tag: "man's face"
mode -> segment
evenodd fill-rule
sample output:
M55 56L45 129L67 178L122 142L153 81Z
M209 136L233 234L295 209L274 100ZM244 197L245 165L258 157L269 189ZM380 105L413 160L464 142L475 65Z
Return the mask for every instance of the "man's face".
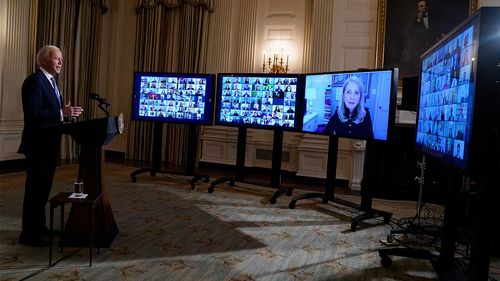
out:
M43 67L46 71L55 76L61 72L63 64L63 57L61 52L57 49L53 49L49 52L49 56L43 61Z
M417 4L417 9L419 14L421 14L425 13L427 9L426 2L427 1L419 1Z

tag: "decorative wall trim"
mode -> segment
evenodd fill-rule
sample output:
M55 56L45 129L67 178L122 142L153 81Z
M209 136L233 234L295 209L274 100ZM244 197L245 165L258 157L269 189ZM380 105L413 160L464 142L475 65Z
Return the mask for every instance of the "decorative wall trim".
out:
M0 130L0 161L18 159L24 158L23 154L18 154L17 151L19 147L21 139L20 137L22 132L22 128L20 129Z
M209 24L210 28L209 32L210 32L209 36L212 40L208 40L208 48L207 53L210 54L207 58L207 72L212 73L227 72L230 70L231 60L231 37L234 33L231 29L234 25L234 18L232 14L233 4L233 0L219 0L214 2L218 9L211 15ZM209 130L209 127L205 128Z
M269 0L267 6L265 18L282 17L296 17L296 10L297 0Z
M296 27L292 25L267 25L265 31L266 36L265 37L266 40L294 40L295 38L295 31Z
M322 0L314 1L313 8L312 19L308 19L312 21L311 27L313 28L312 34L311 51L311 71L317 72L328 71L332 70L331 65L332 51L332 38L334 33L333 26L333 19L332 15L334 12L334 5L336 1Z
M255 58L255 52L256 44L255 44L257 32L257 1L247 1L241 1L240 11L239 32L237 48L236 70L242 72L250 72L254 69L255 63L254 56Z

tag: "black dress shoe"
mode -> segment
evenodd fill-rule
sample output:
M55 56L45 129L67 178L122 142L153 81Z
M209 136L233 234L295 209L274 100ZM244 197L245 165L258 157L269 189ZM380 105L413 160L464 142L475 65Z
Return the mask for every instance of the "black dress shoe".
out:
M45 240L38 236L33 236L21 235L19 238L19 242L20 244L34 247L44 247L49 246L49 243Z

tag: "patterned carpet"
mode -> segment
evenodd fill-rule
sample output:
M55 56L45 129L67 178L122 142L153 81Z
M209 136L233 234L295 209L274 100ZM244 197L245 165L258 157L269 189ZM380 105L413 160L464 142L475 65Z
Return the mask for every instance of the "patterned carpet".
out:
M88 249L64 248L64 256L55 248L55 266L48 268L48 248L33 248L19 245L17 239L20 232L24 173L0 175L0 280L9 280L66 280L229 280L233 281L278 280L437 280L436 276L429 262L412 259L394 257L392 266L386 269L381 267L377 249L384 248L378 241L389 233L390 227L379 220L371 220L361 224L359 229L353 233L350 229L351 218L357 214L349 208L332 204L324 205L318 200L299 201L295 209L288 209L289 196L281 196L274 205L267 203L274 190L264 187L240 183L233 187L223 184L212 193L207 193L208 183L199 183L195 191L191 190L187 177L162 175L151 177L147 174L139 176L137 183L131 183L129 175L135 168L106 164L106 185L119 231L110 248L101 249L100 254L95 254L93 267L88 266ZM76 174L76 165L58 167L52 196L62 191L71 191L72 181ZM415 211L415 203L374 200L374 207L392 212L397 216L412 216ZM344 199L357 199L351 196L338 196ZM296 189L294 195L301 193Z

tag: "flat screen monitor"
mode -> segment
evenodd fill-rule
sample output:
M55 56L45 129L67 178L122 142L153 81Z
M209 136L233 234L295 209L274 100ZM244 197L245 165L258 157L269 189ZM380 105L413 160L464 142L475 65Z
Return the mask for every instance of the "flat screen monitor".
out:
M375 70L364 70L310 74L305 75L305 107L303 113L303 124L302 128L304 132L338 136L343 138L387 140L395 117L398 73L398 69L377 69Z
M156 72L134 72L134 89L132 109L132 120L155 121L177 123L188 123L204 125L212 125L213 121L213 87L215 76L211 74L166 73Z
M289 131L295 131L300 130L300 124L301 119L299 115L302 99L302 76L297 74L218 74L218 80L216 98L216 113L215 124L226 126L238 126L263 129L275 129Z
M417 110L416 147L421 151L462 170L467 170L471 165L470 160L474 158L476 165L481 161L477 158L481 155L485 156L489 154L487 145L488 131L494 128L498 129L499 118L498 111L498 91L496 84L498 77L497 64L500 60L500 33L498 27L500 23L500 8L482 8L479 12L467 19L421 56L420 61L420 76L418 106Z

